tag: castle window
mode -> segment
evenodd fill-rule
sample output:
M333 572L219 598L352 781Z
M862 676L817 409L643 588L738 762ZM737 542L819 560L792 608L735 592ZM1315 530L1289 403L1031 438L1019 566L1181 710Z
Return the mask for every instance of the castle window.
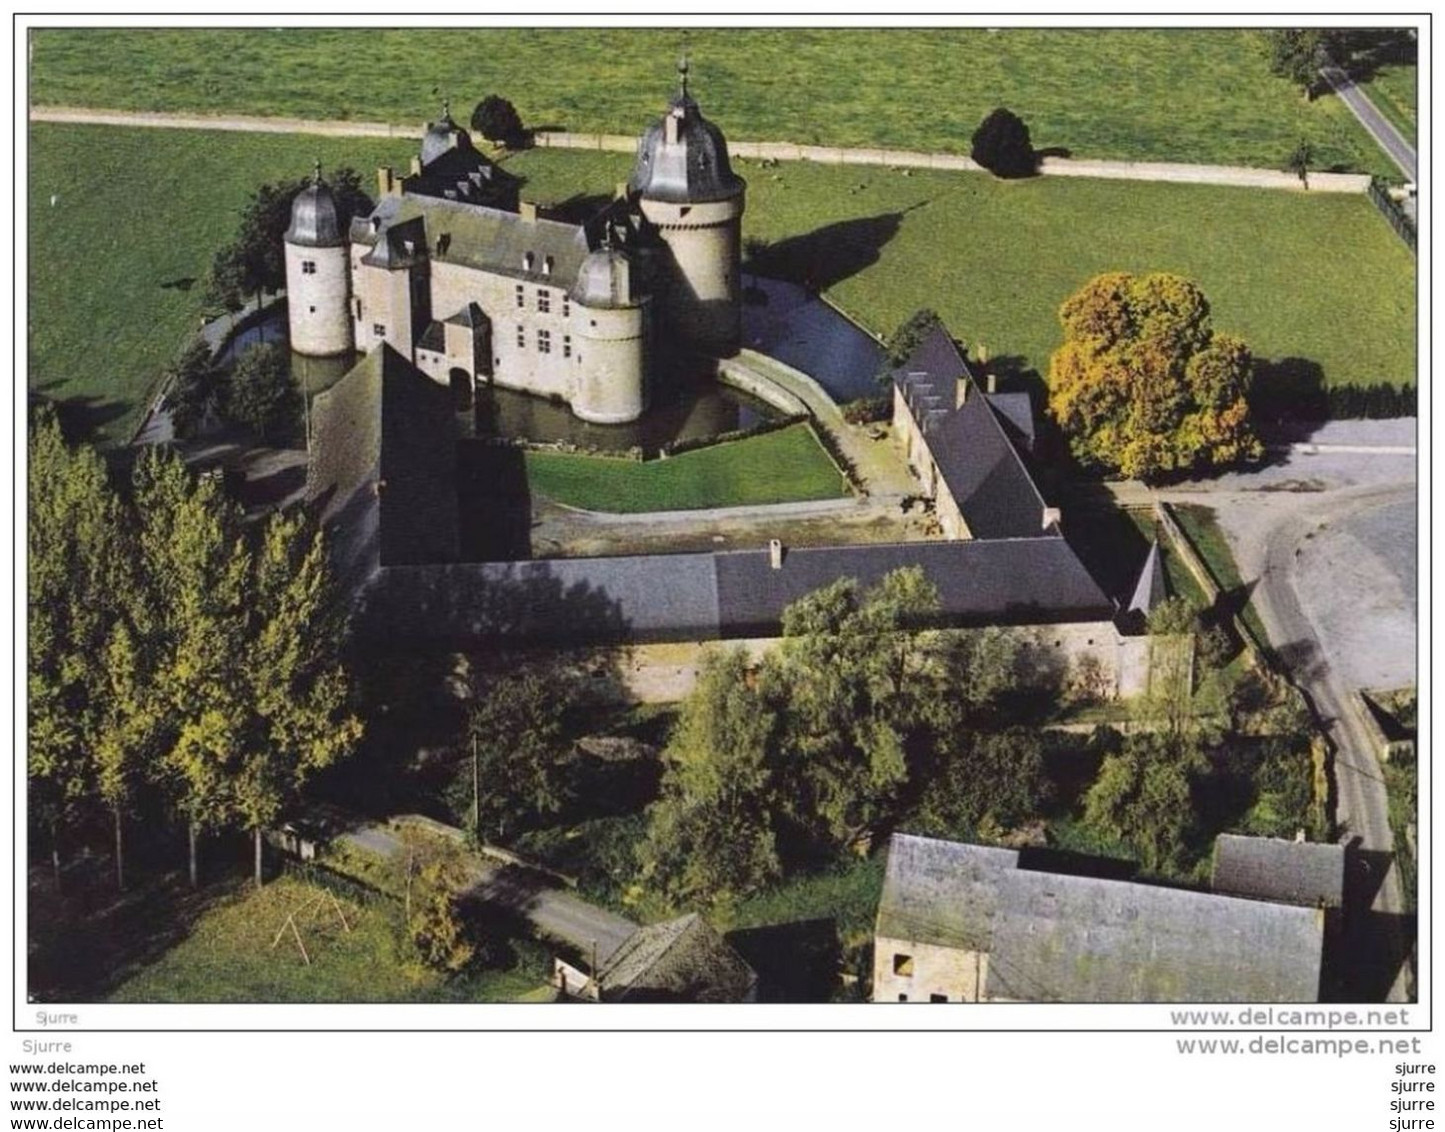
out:
M525 327L519 323L516 330L517 344L519 349L526 349L526 334Z
M563 354L564 358L570 358L572 355L572 343L570 335L563 335Z
M535 258L535 254L529 251L524 253L522 259L523 267L525 271L530 272L534 270Z
M525 290L523 285L519 284L515 288L515 296L516 306L520 309L525 308Z
M548 354L551 352L551 338L550 331L544 329L537 332L537 348L539 353Z
M374 324L372 328L373 335L378 338L384 338L387 330L383 324Z
M357 297L355 305L355 313L357 320L361 320L363 316L363 308L361 299Z
M568 297L564 295L562 306L562 313L563 317L570 317L570 301Z
M552 256L544 256L543 262L542 271L543 275L550 275L552 270L554 261Z
M313 261L306 260L308 261L302 261L302 274L316 274L316 263Z
M549 290L543 289L539 289L537 295L537 308L540 313L550 313L551 308L550 305L551 298Z
M912 956L899 953L895 953L893 957L893 972L895 976L904 977L911 977L914 973L914 962Z

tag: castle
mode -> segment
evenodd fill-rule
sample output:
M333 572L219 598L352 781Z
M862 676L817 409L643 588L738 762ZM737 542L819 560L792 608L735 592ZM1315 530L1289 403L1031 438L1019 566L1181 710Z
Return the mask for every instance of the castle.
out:
M479 152L445 107L439 121L430 124L408 175L378 170L379 203L343 230L335 196L319 175L296 197L284 241L291 346L298 353L315 356L372 352L385 343L452 393L455 410L466 413L479 387L490 384L565 401L579 419L602 425L634 421L649 407L660 348L724 357L737 351L741 334L740 286L741 224L747 185L730 167L725 138L688 93L686 61L679 66L680 86L663 117L643 133L631 178L611 203L580 225L542 216L535 204L518 201L518 182Z

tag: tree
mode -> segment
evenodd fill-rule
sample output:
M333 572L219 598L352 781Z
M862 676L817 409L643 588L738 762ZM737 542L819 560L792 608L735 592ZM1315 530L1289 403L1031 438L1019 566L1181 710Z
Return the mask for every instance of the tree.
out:
M543 666L530 666L493 678L475 696L468 718L469 751L476 763L468 761L455 780L449 793L454 811L465 812L473 810L473 772L478 785L473 825L480 840L483 829L490 831L499 841L528 823L559 812L570 798L575 760L569 733L569 716L575 706L567 684L553 678Z
M1253 368L1251 352L1239 339L1212 330L1208 301L1196 285L1178 276L1163 273L1137 276L1119 272L1097 276L1064 303L1059 313L1066 341L1051 357L1049 407L1079 460L1146 481L1171 473L1219 468L1259 457L1264 449L1252 430L1247 399Z
M1195 745L1152 733L1134 733L1125 738L1120 749L1104 758L1097 778L1085 796L1085 822L1100 833L1134 846L1147 870L1157 872L1181 865L1195 821L1191 789L1194 777L1202 771L1203 759Z
M350 710L351 684L339 657L345 624L328 565L325 543L313 520L301 513L274 516L267 522L254 557L244 673L249 711L245 747L235 785L235 807L242 824L253 833L255 884L262 884L262 835L312 775L348 755L360 739L363 726Z
M235 817L235 784L242 767L250 705L246 685L246 628L251 595L252 556L241 529L239 512L225 497L215 476L195 479L176 456L152 449L143 454L136 467L134 494L139 579L129 603L152 662L158 714L156 777L188 828L190 883L199 884L197 842L201 832L225 826Z
M884 358L878 377L880 384L891 385L893 371L904 364L927 335L934 329L942 325L941 317L931 308L919 308L901 324L888 339L884 346Z
M196 338L183 352L166 373L167 399L173 427L178 438L189 439L207 420L225 415L229 394L229 379L225 371L214 363L211 347L204 339Z
M48 831L58 881L60 833L84 814L96 800L95 746L108 710L106 683L107 641L121 614L121 602L128 588L120 501L110 485L104 463L91 447L68 447L53 413L47 408L36 415L29 438L27 550L28 586L28 717L27 768L31 819Z
M424 967L452 975L465 968L477 954L475 944L468 938L458 896L468 878L462 852L456 846L409 825L402 825L400 832L401 849L393 859L403 902L403 940Z
M1338 33L1319 28L1283 28L1265 30L1263 34L1266 53L1272 73L1288 80L1300 88L1307 98L1312 100L1320 88L1319 67L1328 61L1330 49L1338 41Z
M510 144L523 136L523 124L520 116L511 102L496 94L489 94L476 105L471 116L472 129L489 141Z
M285 348L273 343L252 345L239 358L232 373L225 405L226 416L253 431L263 440L293 422L301 403L300 390L291 372L289 356Z
M971 156L974 162L1001 178L1019 178L1031 176L1037 172L1038 156L1033 147L1028 127L1017 115L1005 108L996 108L987 115L972 135Z
M1286 164L1286 170L1295 174L1300 180L1304 188L1308 190L1308 177L1313 161L1313 147L1307 140L1301 140L1292 152Z
M936 836L975 836L980 827L991 825L1007 830L1037 815L1050 795L1050 784L1044 769L1043 750L1038 731L1014 727L1001 732L959 733L944 738L937 749L938 767L914 816L919 832Z
M685 702L664 756L667 762L660 801L649 810L648 834L637 853L643 876L653 881L677 903L715 903L751 893L782 873L774 819L780 787L776 757L778 714L768 695L759 689L744 651L736 649L706 658L695 689Z

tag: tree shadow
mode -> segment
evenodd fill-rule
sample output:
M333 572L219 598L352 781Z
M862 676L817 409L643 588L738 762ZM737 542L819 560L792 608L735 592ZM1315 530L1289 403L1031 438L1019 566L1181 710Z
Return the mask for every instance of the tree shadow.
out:
M1257 422L1318 421L1327 419L1330 415L1323 370L1318 362L1300 357L1285 357L1276 359L1256 359L1253 380L1248 399L1252 415Z
M545 209L548 219L580 226L591 220L612 202L613 197L604 193L577 193Z
M1138 873L1138 863L1128 859L1103 857L1049 847L1024 847L1018 851L1018 869L1082 877L1118 880L1132 880Z
M160 288L177 290L183 292L187 292L192 288L196 281L196 277L181 277L165 281L159 284Z
M813 294L827 290L876 263L883 248L897 235L906 212L923 206L925 200L902 211L835 222L801 235L791 236L764 246L751 245L752 253L742 269L749 273L794 282Z
M1035 149L1035 157L1040 161L1046 158L1059 158L1068 159L1072 157L1072 151L1069 147L1063 146L1049 146Z
M63 437L69 445L87 444L97 446L103 441L101 433L105 426L125 417L133 408L130 404L103 396L77 395L56 398L48 395L43 391L64 384L58 380L42 384L29 397L29 407L31 414L42 405L49 405L54 412Z

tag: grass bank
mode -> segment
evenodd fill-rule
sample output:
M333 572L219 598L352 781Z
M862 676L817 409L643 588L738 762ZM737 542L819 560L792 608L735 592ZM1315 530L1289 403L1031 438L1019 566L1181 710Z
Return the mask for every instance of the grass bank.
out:
M1036 146L1062 148L1080 157L1281 166L1301 138L1311 142L1320 168L1343 167L1392 175L1395 171L1334 96L1307 102L1291 84L1269 73L1258 32L1238 29L1039 29L1035 28L779 29L691 28L687 36L695 89L708 113L734 138L967 153L971 132L994 106L1008 106L1029 123ZM195 111L413 122L436 115L439 90L464 117L482 96L497 91L514 102L527 125L635 135L660 113L676 82L673 65L684 40L673 28L347 29L324 28L44 29L33 32L31 98L36 102L150 111Z
M525 460L531 490L560 503L590 510L629 513L710 508L838 498L849 494L845 482L806 424L798 424L776 431L689 452L669 458L644 462L620 459L529 451Z

